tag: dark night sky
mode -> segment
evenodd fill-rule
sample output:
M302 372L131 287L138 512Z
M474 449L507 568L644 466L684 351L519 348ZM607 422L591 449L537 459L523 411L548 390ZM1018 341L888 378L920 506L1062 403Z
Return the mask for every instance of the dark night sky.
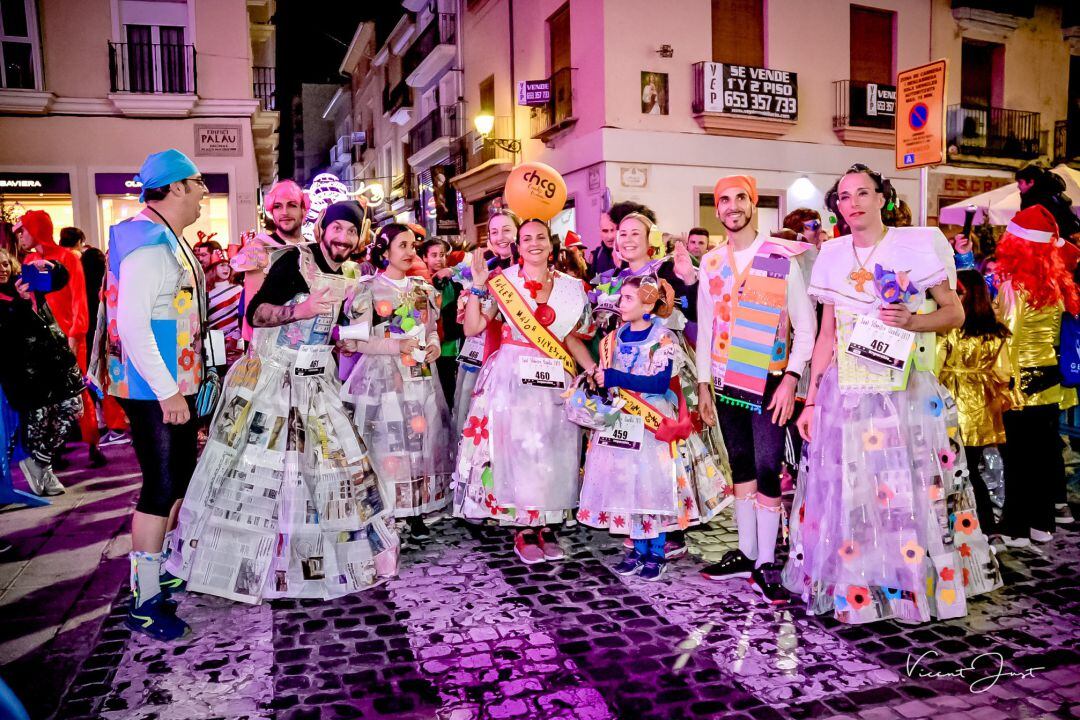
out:
M288 178L293 175L294 165L292 131L292 100L298 93L302 82L345 82L338 69L358 24L363 21L376 20L380 38L385 37L404 11L396 0L334 0L324 3L317 3L310 0L279 0L274 20L277 28L277 106L280 112L279 177Z

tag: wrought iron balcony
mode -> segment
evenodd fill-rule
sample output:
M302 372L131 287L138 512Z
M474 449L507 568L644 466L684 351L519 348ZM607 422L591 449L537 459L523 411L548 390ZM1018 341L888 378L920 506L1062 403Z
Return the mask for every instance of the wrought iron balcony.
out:
M451 13L440 13L425 29L407 50L402 59L402 75L412 87L426 87L434 78L435 74L449 66L453 61L455 55L456 29L456 16Z
M109 42L109 53L111 92L182 94L193 94L197 92L196 52L194 45L151 43L119 43Z
M412 128L409 133L409 146L413 153L419 152L439 138L458 138L463 132L462 122L463 116L463 108L459 103L436 108Z
M253 66L253 96L260 101L262 111L276 111L276 67Z
M895 86L848 80L841 80L833 83L834 89L834 105L833 128L860 127L893 130L895 125L896 90Z
M1040 154L1040 113L993 107L966 107L959 104L948 107L947 126L947 140L951 154L1018 159L1033 159Z
M548 79L550 90L550 99L547 104L533 108L531 120L531 137L545 141L559 132L576 122L573 107L573 95L572 68L564 68L551 75Z

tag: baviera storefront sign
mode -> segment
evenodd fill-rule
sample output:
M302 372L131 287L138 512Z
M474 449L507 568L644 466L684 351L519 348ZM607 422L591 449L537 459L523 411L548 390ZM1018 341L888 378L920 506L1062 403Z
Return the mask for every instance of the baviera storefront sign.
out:
M137 173L96 173L94 177L95 193L100 196L138 195L142 186L140 182L134 179ZM209 194L216 195L227 195L229 191L229 179L227 173L204 173L202 177L206 183Z
M5 172L0 174L0 194L16 195L21 194L60 194L69 195L71 191L70 176L66 173L27 173Z
M242 144L241 127L237 125L205 124L196 124L194 128L195 138L195 156L215 156L238 157L243 153Z

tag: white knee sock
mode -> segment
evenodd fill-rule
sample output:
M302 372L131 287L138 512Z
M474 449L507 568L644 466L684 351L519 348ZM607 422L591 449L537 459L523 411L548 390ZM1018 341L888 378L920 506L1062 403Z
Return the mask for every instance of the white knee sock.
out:
M131 573L130 577L131 589L137 608L160 593L160 570L162 558L162 553L151 553L134 551L129 554L131 566Z
M777 537L781 516L781 506L771 507L755 503L758 554L756 566L760 566L765 563L772 563L775 559L775 550Z
M755 512L755 502L756 494L752 493L746 497L734 499L734 510L737 524L739 548L748 559L756 560L758 556L758 530Z

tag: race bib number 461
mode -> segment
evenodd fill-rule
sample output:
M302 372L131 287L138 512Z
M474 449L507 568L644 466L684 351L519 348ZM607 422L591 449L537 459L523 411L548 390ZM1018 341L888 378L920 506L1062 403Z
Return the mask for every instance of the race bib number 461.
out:
M565 389L565 372L561 361L554 358L527 356L521 356L518 361L518 367L521 384L532 387L543 388Z

